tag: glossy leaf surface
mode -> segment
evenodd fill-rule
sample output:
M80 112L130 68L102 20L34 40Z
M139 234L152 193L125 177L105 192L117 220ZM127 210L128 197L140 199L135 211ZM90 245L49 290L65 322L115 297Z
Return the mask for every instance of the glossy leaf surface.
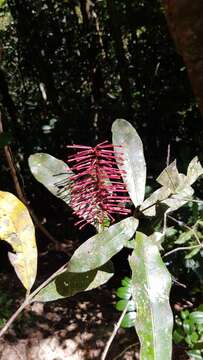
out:
M44 288L35 296L34 301L45 302L52 301L63 298L70 297L80 292L87 291L91 290L100 286L108 281L113 275L114 270L112 262L109 262L98 269L96 269L82 273L81 272L77 273L73 273L66 271L59 275Z
M0 238L5 241L9 243L12 247L15 253L9 253L9 259L13 266L15 270L17 275L24 286L28 290L30 290L34 282L36 277L37 267L37 250L35 238L35 229L28 211L24 204L16 197L10 193L0 191Z
M132 271L132 293L135 303L137 311L136 322L136 330L140 340L141 345L140 360L171 360L172 344L172 338L173 318L169 303L169 294L171 286L171 277L162 260L157 246L154 242L151 237L148 237L142 233L138 232L136 233L135 248L132 255L129 260Z
M92 270L97 268L101 266L107 262L116 254L126 245L128 240L133 236L137 228L138 224L138 220L132 217L129 217L116 224L111 226L106 230L92 237L83 243L75 252L69 262L67 268L68 272L84 272Z
M117 164L119 168L124 171L123 177L123 181L126 183L129 194L135 206L136 207L142 203L144 198L145 191L146 175L146 166L143 149L143 145L141 140L136 130L130 123L123 119L117 119L113 124L112 128L113 138L113 144L116 146L122 146L122 150L121 150L124 155L124 165ZM115 150L120 150L115 147Z

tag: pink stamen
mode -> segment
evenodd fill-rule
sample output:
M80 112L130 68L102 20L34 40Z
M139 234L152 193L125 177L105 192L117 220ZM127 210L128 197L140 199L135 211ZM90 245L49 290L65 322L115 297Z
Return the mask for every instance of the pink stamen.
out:
M125 215L129 214L132 210L125 208L125 204L130 202L125 185L122 181L121 175L125 174L125 171L120 171L117 167L118 162L121 166L124 160L121 146L114 146L105 141L93 148L88 146L78 145L71 145L66 147L76 149L81 149L81 151L77 151L74 155L69 156L68 163L73 163L71 169L77 172L71 176L71 190L72 194L71 201L71 205L74 210L74 214L84 219L82 219L76 222L81 230L87 223L92 223L97 222L102 223L107 216L113 223L115 221L114 217L110 214L115 213Z

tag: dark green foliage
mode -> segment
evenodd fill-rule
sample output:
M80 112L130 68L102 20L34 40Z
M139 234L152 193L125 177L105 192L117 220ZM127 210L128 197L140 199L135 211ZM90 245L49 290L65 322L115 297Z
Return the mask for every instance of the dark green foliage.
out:
M6 293L2 293L0 297L0 327L4 326L6 322L12 314L13 312L13 299L11 299Z
M203 305L200 305L197 309L191 312L188 310L182 310L179 316L176 317L176 328L173 333L173 339L175 343L179 344L180 343L185 344L188 350L187 352L191 359L202 359L203 353L203 310Z

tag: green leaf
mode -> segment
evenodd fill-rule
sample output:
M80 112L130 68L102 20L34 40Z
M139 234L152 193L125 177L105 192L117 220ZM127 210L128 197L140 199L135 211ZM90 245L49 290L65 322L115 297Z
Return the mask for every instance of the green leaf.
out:
M126 245L128 240L133 236L137 228L138 224L138 220L133 217L129 217L116 224L111 226L107 229L97 234L86 241L77 249L70 260L68 264L67 270L70 272L83 272L91 270L99 267L104 264L109 260L116 254Z
M29 166L32 173L36 180L43 184L52 194L66 202L68 205L70 202L70 184L69 177L73 175L73 172L71 171L66 163L48 154L44 153L37 153L30 156L28 160Z
M157 245L154 242L151 237L148 237L142 233L138 232L136 233L135 248L132 255L129 260L132 271L132 282L133 289L132 293L135 303L137 311L136 324L136 329L141 345L140 360L171 360L172 344L172 338L173 318L169 303L169 294L171 286L171 277L160 256Z
M125 308L128 302L128 306L127 310L130 311L135 311L135 304L133 300L130 300L130 301L127 299L124 300L123 298L123 300L119 300L116 304L116 306L115 306L118 311L123 311Z
M180 314L182 319L184 320L190 316L190 312L187 310L182 310Z
M193 311L195 312L191 312L190 315L190 316L195 323L199 325L203 324L203 311Z
M184 339L185 335L184 331L181 329L180 328L176 329L173 333L173 339L176 344L178 344Z
M183 328L186 334L187 334L191 333L192 329L192 324L190 318L186 318L183 322Z
M1 9L4 5L5 7L6 1L6 0L0 0L0 7Z
M190 350L192 351L187 351L188 356L189 354L190 360L202 360L201 351L199 350Z
M185 231L187 232L183 232L174 243L177 244L183 244L190 240L193 235L194 235L192 231Z
M201 247L196 247L198 248L195 248L188 253L185 257L185 259L190 259L199 253L201 249Z
M119 298L128 300L128 298L129 300L132 294L131 288L127 287L121 287L116 290L116 294Z
M125 172L123 175L123 181L126 183L129 194L135 206L141 205L143 201L145 192L146 174L146 167L144 155L143 150L143 145L141 140L137 132L134 128L130 123L123 119L117 119L113 124L112 128L113 138L113 144L116 146L122 146L122 152L124 156L124 162L122 166L118 160L118 166L121 170Z
M16 253L9 253L9 259L15 270L18 277L24 286L29 292L34 282L36 277L37 267L37 250L35 236L35 229L28 211L25 205L16 197L12 193L0 191L0 239L4 240L10 244L15 252Z
M111 261L97 269L81 273L73 273L66 271L59 275L45 287L34 297L33 301L46 302L73 296L74 295L80 292L87 291L91 290L100 286L107 282L113 275L113 265Z
M132 279L128 277L124 277L121 281L121 283L123 286L131 288L132 284Z
M198 332L193 331L195 332L192 332L191 336L191 340L194 344L195 343L198 341L199 337L197 333Z
M125 315L121 323L121 327L124 328L129 328L135 326L136 318L136 312L132 311L130 312L129 312L126 314Z

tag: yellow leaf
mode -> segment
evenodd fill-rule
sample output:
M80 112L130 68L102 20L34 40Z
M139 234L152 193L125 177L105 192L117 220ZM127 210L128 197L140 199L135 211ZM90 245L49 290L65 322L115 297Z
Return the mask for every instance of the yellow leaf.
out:
M9 243L12 247L15 253L9 253L9 259L12 264L13 265L17 275L24 286L29 292L34 282L36 277L37 267L37 250L35 238L35 229L28 211L25 205L16 197L12 194L8 192L4 192L0 191L0 239L4 240Z

